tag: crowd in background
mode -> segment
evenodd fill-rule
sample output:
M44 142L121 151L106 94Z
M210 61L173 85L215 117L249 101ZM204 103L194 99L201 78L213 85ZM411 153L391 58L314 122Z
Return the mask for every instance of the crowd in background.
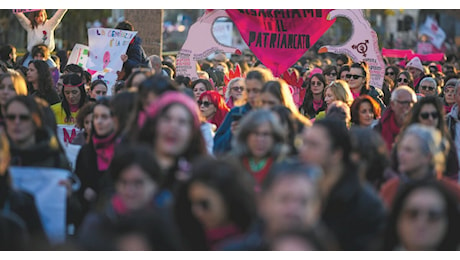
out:
M0 50L0 249L5 250L196 250L205 251L288 250L292 251L325 250L456 250L460 248L459 174L460 146L460 97L459 64L454 60L439 62L423 62L417 57L410 60L387 59L383 86L371 86L369 64L354 61L346 55L303 57L287 71L304 83L294 87L288 79L276 77L248 49L238 56L219 53L197 63L198 80L175 74L175 56L146 56L140 38L132 41L126 54L121 56L124 65L114 86L109 86L102 80L93 80L88 71L75 64L66 64L67 54L58 58L49 42L36 43L32 42L34 29L55 26L67 11L61 10L48 20L44 11L32 12L30 18L18 17L25 28L30 28L28 54L16 58L15 46L4 44ZM27 192L13 187L9 170L10 166L47 167L69 170L73 176L58 183L66 188L66 243L51 245L40 219L34 197ZM81 146L74 167L70 163L63 146L57 139L57 125L76 126L81 130L71 143ZM126 21L117 24L118 29L133 30L132 24ZM232 78L228 77L238 66L242 74ZM300 100L294 95L296 87L302 95ZM80 184L78 189L72 188L77 179Z

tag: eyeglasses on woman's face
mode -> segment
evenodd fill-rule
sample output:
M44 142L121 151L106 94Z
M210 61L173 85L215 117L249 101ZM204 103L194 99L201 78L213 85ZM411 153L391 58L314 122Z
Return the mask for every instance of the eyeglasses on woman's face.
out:
M208 106L212 105L212 103L208 101L205 101L199 100L197 101L198 105L199 106L203 105L205 107L210 107Z

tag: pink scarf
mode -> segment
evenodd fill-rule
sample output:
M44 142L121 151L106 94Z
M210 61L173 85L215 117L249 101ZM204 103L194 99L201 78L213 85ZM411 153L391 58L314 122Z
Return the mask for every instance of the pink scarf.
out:
M77 112L79 109L79 105L77 104L78 105L73 105L69 104L70 110L72 112Z
M115 132L104 138L99 138L95 136L92 137L93 144L96 152L97 158L97 163L98 169L99 171L103 171L107 170L109 166L113 156L115 147Z
M313 107L315 111L318 111L322 106L324 101L322 100L316 101L318 100L313 100Z

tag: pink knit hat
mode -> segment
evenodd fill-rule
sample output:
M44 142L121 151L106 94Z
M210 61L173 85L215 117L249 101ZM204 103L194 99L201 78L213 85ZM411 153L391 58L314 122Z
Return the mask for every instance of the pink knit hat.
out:
M417 69L423 72L424 70L423 66L419 57L415 57L408 62L410 63L407 63L406 68L412 67Z
M167 106L171 104L176 103L180 104L186 107L188 111L192 114L194 127L200 128L200 113L199 108L196 101L192 98L180 92L176 91L169 91L164 93L147 108L145 120L141 120L138 122L140 129L144 125L147 118L154 118L161 111Z

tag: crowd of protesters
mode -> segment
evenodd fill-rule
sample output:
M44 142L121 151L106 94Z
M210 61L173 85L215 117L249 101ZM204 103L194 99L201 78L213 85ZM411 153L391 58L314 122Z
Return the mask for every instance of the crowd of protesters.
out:
M134 40L122 58L124 65L115 86L108 86L103 80L92 80L84 69L74 64L53 67L47 61L54 48L47 40L37 53L31 34L28 39L28 54L16 60L14 45L4 45L0 52L12 52L1 61L0 82L0 250L189 250L209 251L284 250L297 251L320 250L460 250L460 188L459 184L460 136L460 84L457 64L452 62L423 62L417 57L410 60L386 59L384 86L371 86L369 64L354 61L346 55L303 57L288 70L305 82L300 87L305 97L296 103L293 96L293 89L283 77L276 77L249 51L233 56L218 53L197 63L198 80L175 74L175 56L145 56L140 39ZM74 175L60 182L66 189L66 243L52 244L47 236L33 195L13 186L9 169L13 166L49 167L69 170ZM74 166L69 162L62 144L57 141L57 125L77 126L82 131L72 142L81 146ZM18 18L30 34L50 22L42 10ZM48 26L52 30L67 11L59 11ZM132 24L125 20L115 28L133 30ZM237 66L241 67L241 74L224 81ZM71 187L77 179L80 184L77 190ZM108 88L113 88L112 95L107 97Z

